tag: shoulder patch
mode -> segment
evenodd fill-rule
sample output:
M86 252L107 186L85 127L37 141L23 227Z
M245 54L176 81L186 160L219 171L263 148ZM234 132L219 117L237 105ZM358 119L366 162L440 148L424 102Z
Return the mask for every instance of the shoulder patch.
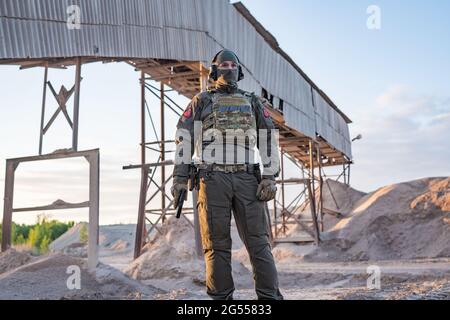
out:
M192 107L190 106L184 111L183 116L185 118L190 118L192 115Z

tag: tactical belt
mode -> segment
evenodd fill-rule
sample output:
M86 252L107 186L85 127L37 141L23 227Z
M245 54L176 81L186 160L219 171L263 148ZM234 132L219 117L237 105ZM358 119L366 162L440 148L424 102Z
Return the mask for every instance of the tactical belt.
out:
M215 171L228 173L243 172L253 173L259 168L259 164L205 164L197 164L196 166L198 170Z

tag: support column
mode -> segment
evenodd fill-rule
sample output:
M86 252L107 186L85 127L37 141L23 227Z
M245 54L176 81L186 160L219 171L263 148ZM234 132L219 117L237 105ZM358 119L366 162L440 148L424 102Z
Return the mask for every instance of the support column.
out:
M10 248L11 244L11 236L12 216L13 204L14 182L15 170L17 166L13 161L7 160L6 165L5 185L4 196L4 208L3 212L2 235L2 239L1 252L5 251Z
M45 68L44 77L43 90L42 101L41 118L40 129L39 148L39 155L42 155L43 141L44 129L45 113L46 99L47 85L48 71L48 67L46 64Z
M146 157L146 148L145 141L146 137L145 126L145 73L141 70L140 86L141 84L141 124L140 122L141 128L141 181L139 201L138 216L135 239L134 258L139 258L143 244L143 240L145 228L145 207L147 191L147 185L148 173L146 165L145 167Z
M348 167L348 174L347 181L347 185L350 186L350 171L351 165L349 162Z
M140 256L142 247L144 243L145 229L145 208L147 191L148 177L149 170L148 166L143 165L141 169L141 180L139 201L138 216L138 220L136 230L135 241L134 256L134 260Z
M317 218L316 205L315 186L314 163L314 148L313 143L314 143L311 139L309 142L310 177L310 181L308 184L310 200L310 205L311 213L313 221L315 237L315 242L318 246L320 240L319 235L319 228Z
M344 184L347 184L346 168L345 162L343 165L343 174Z
M324 218L323 211L323 194L322 196L323 188L322 165L322 159L320 150L320 146L318 143L316 146L317 160L318 164L319 182L319 189L318 196L319 196L317 209L317 214L320 219L320 229L322 233L324 231L324 227L323 216Z
M282 226L283 234L286 235L286 219L285 214L286 216L285 199L285 188L284 165L284 153L282 150L281 155L280 161L281 167L281 180L282 178L281 186L282 206L282 210L281 214L282 220Z
M160 134L161 146L160 151L161 149L161 162L164 163L165 160L165 112L164 114L165 107L165 103L164 99L165 95L164 90L164 84L162 81L160 84L160 116L161 130ZM166 218L165 215L166 211L165 192L165 173L166 173L164 164L162 164L161 167L161 199L162 219L162 223L164 223Z
M74 106L73 115L73 126L72 147L73 151L77 151L78 149L78 135L79 113L80 93L81 71L81 58L79 57L78 56L76 65L75 86Z
M313 141L311 140L309 141L309 145L310 167L310 171L311 185L313 193L312 195L315 202L315 181L314 168L315 170L314 161L314 150Z
M88 271L95 271L98 263L98 259L99 251L98 253L99 235L99 170L100 170L99 166L100 162L99 157L99 151L95 155L91 155L88 159L90 166L89 194L89 222L88 245Z

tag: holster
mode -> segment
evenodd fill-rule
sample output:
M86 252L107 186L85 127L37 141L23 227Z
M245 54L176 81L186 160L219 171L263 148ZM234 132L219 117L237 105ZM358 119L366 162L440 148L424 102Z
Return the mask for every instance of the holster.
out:
M259 185L260 182L261 184L262 178L262 176L259 164L255 164L254 167L254 174L257 179Z
M191 191L195 188L197 191L199 188L199 179L198 170L194 165L190 165L189 174L189 191Z

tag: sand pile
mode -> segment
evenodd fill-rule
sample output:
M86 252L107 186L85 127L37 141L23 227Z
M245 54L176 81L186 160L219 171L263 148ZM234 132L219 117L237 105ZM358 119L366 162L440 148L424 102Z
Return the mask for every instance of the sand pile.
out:
M323 218L324 230L327 231L331 229L337 224L346 216L350 215L353 207L366 194L338 181L328 179L323 182L322 196L323 208L337 212L333 215L324 210L325 213ZM289 259L300 258L311 251L311 246L301 246L289 243L279 244L274 248L273 253L277 261ZM313 240L313 238L303 227L298 224L287 224L286 238L300 238ZM312 219L309 204L303 211L297 210L296 215L297 219L303 222L313 231Z
M101 256L108 256L127 253L131 253L133 249L134 234L135 226L133 225L110 225L106 226L100 226L99 231L99 243ZM88 235L88 223L82 222L75 225L65 233L49 245L50 250L53 252L58 252L78 257L87 257L87 246L86 239L82 239L82 234Z
M27 253L23 252L19 252L12 248L4 252L0 253L0 274L4 273L8 271L16 268L25 264L31 260L31 256Z
M322 193L323 207L340 213L345 216L351 212L354 206L366 193L357 190L347 185L337 181L330 179L326 179L323 183Z
M161 228L163 235L157 235L154 240L145 247L145 252L137 259L130 264L124 271L133 278L143 280L153 280L150 283L157 285L161 287L168 285L163 289L172 289L171 287L183 286L188 287L193 285L204 286L205 276L205 266L203 258L197 258L195 251L195 244L193 228L189 224L184 218L178 219L170 217ZM237 284L244 281L247 283L251 280L251 273L239 262L233 259L233 276Z
M320 248L304 257L315 260L372 260L450 257L450 178L427 178L414 181L386 186L364 196L356 203L350 213L328 232L324 234L324 241Z
M84 222L80 222L75 225L62 235L58 238L53 241L49 246L50 251L54 252L58 252L74 256L83 257L87 257L87 252L86 239L82 239L81 235L82 233L87 234L88 230L88 224Z
M119 271L104 265L99 265L96 276L86 271L86 260L60 254L51 254L46 256L41 257L37 260L0 275L0 300L3 299L152 299L155 294L162 293L162 291L150 286L145 286L134 280L127 277ZM74 289L67 285L70 276L74 275L73 271L68 273L68 267L73 267L77 265L80 269L80 289ZM74 282L69 281L72 285Z

